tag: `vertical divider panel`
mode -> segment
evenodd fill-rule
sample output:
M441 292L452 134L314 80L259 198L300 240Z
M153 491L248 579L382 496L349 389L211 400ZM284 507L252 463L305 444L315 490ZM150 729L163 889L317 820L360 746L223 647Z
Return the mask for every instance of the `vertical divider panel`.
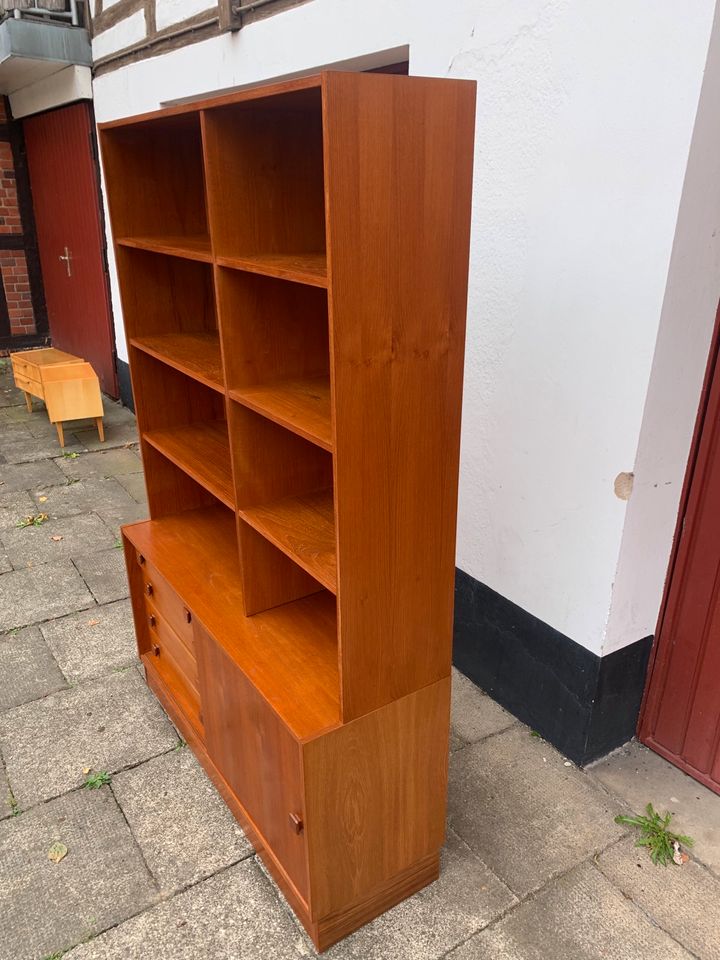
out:
M457 483L470 220L475 87L473 82L327 72L323 75L324 141L330 319L333 380L336 527L338 546L338 619L344 720L353 719L450 674L451 659Z

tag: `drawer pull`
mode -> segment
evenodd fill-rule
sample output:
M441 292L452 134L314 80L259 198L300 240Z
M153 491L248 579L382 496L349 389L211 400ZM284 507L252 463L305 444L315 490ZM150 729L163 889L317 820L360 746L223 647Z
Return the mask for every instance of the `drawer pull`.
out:
M145 556L138 552L136 555L136 558L139 565L142 566L145 564Z
M291 825L295 833L299 836L303 831L304 825L301 817L295 813L290 813L289 818Z
M154 655L154 656L159 657L161 652L160 646L156 643L152 643L152 651Z
M154 592L152 583L148 582L146 585L146 592L147 596L152 597Z
M188 608L187 607L183 607L183 612L186 623L190 624L192 621L192 615Z
M148 619L149 626L152 628L156 628L156 618L154 614L149 614Z

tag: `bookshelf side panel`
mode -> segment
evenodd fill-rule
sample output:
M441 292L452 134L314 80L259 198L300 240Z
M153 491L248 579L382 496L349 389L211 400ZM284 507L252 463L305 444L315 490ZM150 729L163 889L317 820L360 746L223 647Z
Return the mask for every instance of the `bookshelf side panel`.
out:
M328 249L331 370L334 423L336 529L338 541L338 602L344 720L352 719L450 674L458 465L470 221L475 85L469 82L363 74L324 74L324 127Z

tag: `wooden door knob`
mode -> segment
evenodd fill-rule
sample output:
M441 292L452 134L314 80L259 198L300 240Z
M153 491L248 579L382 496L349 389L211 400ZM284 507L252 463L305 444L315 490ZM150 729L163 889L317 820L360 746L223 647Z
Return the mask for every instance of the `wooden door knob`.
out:
M161 652L160 647L157 643L153 643L152 646L152 651L154 655L154 656L159 657Z
M145 556L138 552L136 555L136 558L139 565L142 566L145 564Z
M289 818L291 825L295 833L299 835L303 832L304 825L301 817L295 813L290 813Z
M148 617L148 621L149 625L151 628L155 628L156 624L156 617L152 614L151 613Z
M192 615L188 608L187 607L183 607L183 611L185 619L185 620L189 625L192 621Z
M146 585L146 592L147 596L152 596L154 592L152 583L148 582Z

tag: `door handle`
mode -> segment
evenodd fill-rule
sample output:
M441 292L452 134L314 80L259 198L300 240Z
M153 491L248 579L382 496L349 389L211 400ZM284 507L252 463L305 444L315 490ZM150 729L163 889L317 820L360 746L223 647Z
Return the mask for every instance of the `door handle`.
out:
M72 277L72 273L71 264L72 256L67 246L64 246L64 254L59 256L59 260L65 262L68 277Z

